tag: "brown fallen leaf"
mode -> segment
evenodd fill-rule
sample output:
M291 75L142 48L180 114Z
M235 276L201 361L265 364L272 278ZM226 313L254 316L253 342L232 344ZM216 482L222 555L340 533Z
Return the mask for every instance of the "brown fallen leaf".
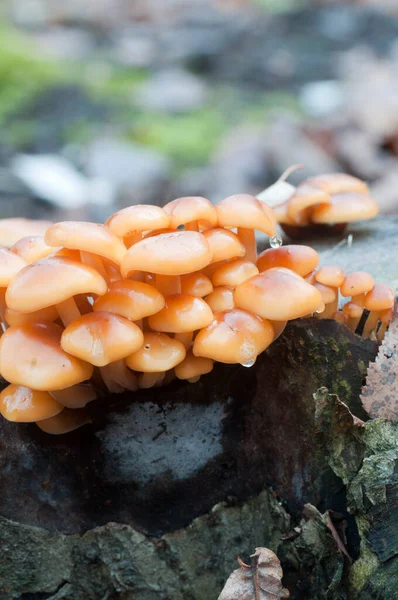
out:
M251 565L247 565L238 558L238 563L242 566L231 574L217 600L277 600L291 597L290 593L282 584L282 579L283 573L279 560L275 554L268 548L256 548L255 554L251 555Z
M361 397L362 405L371 418L384 418L390 421L398 422L398 322L397 309L395 306L395 313L388 330L381 345L377 356L375 362L370 364L367 372L366 385L362 388Z

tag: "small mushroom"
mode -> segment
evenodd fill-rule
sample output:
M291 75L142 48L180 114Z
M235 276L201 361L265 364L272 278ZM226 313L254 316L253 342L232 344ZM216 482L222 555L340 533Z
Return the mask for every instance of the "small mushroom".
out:
M50 394L56 401L64 407L73 409L84 408L88 403L97 399L97 395L95 390L90 384L79 384L61 390L51 391ZM41 419L34 419L37 421Z
M110 261L119 267L126 252L126 247L119 238L103 225L92 223L70 221L72 222L60 222L53 225L48 228L45 235L45 242L50 246L63 247L80 252L82 262L94 268L107 280L108 276L103 259Z
M10 421L28 423L52 417L59 413L63 410L63 406L54 399L48 392L35 390L20 385L10 384L0 393L0 412L4 418Z
M204 328L212 322L214 317L213 312L205 301L197 297L183 294L166 297L166 306L156 314L149 317L148 322L151 329L155 331L176 334L175 338L182 342L187 349L191 344L194 331Z
M346 224L350 222L367 220L372 219L378 214L379 210L377 203L369 195L358 192L344 192L332 196L331 203L318 205L313 210L311 216L312 223L319 224Z
M45 258L54 252L54 248L46 244L43 236L26 236L17 241L10 249L10 250L24 260L27 265L38 260Z
M191 383L195 383L199 380L201 375L210 373L213 369L214 361L205 357L197 357L190 351L182 362L175 367L175 374L178 379L182 380L186 380Z
M254 197L246 194L238 194L226 198L216 205L219 225L228 228L237 228L238 232L238 236L246 249L245 259L255 263L257 258L257 252L255 234L255 230L260 231L272 237L276 235L276 219L273 211L268 205Z
M259 273L258 268L250 261L243 259L237 259L232 261L227 262L218 268L213 274L212 281L214 287L225 286L235 288L246 280Z
M222 312L233 309L235 307L234 298L234 290L232 287L222 286L218 286L206 297L206 301L209 306L214 313L218 312Z
M69 433L87 424L92 423L88 412L84 409L72 409L64 408L64 410L55 416L47 419L36 422L36 424L43 432L53 435L60 435Z
M151 385L155 385L163 373L172 369L185 359L186 353L184 345L179 341L170 337L164 333L154 332L144 333L144 345L138 351L126 358L126 365L133 370L146 374L156 374L156 376L147 377L141 377L140 380L141 385L147 387Z
M73 297L79 294L90 294L103 295L107 290L107 283L95 269L67 258L53 258L41 260L26 266L15 276L7 288L6 301L8 308L23 313L29 313L53 306L56 306L59 315L65 326L80 316L80 311Z
M193 355L199 357L204 357L221 362L231 364L241 364L248 367L253 365L258 355L270 345L274 337L274 332L271 323L254 314L237 308L223 313L217 313L213 322L207 327L199 332L195 339L193 347Z
M377 339L380 344L383 341L385 334L392 319L394 315L394 311L393 307L380 311L379 317L381 324L381 325L377 333Z
M142 239L144 232L152 232L170 227L170 218L161 207L150 205L135 205L120 210L115 213L105 222L105 226L111 232L119 238L123 240L127 248L129 248L138 241Z
M201 197L182 197L174 200L166 204L163 208L170 218L170 226L176 229L184 224L186 230L198 232L201 229L207 229L217 226L217 213L214 207L208 199Z
M222 261L228 260L236 258L241 258L245 256L246 250L245 246L243 245L238 236L228 229L220 228L215 228L202 232L207 241L211 249L213 256L210 264L219 263Z
M368 292L365 297L365 308L370 311L370 313L364 325L363 335L365 338L369 337L373 331L376 332L380 316L380 312L392 309L394 305L395 297L393 290L390 287L383 283L376 283L371 291Z
M365 294L373 289L374 283L373 277L366 272L358 271L347 275L340 287L340 292L342 296L347 297L351 296L350 306L343 310L348 317L348 327L353 331L355 331L360 321L365 303ZM354 305L360 309L354 309Z
M201 270L211 262L212 254L209 244L201 233L190 231L178 231L173 233L160 235L144 239L130 247L125 256L122 263L122 276L126 278L134 271L142 271L156 274L156 285L161 293L165 296L176 294L181 292L180 276L186 274Z
M57 320L59 316L55 306L51 306L40 310L28 313L23 313L16 311L10 309L6 307L5 312L5 320L9 326L15 326L22 325L26 323L34 323L53 322Z
M257 267L260 272L276 267L283 267L294 271L303 277L305 277L317 267L319 262L319 255L314 249L308 246L300 245L287 245L276 248L268 248L260 254L257 260Z
M61 346L68 353L97 367L106 367L104 381L109 390L109 385L115 383L120 386L120 380L124 370L123 362L127 356L137 351L142 346L144 338L141 329L129 320L118 315L106 312L94 312L82 316L71 323L64 331L61 338ZM136 383L134 379L130 384L136 390Z
M339 292L339 287L344 283L345 275L343 269L336 265L326 265L328 266L323 266L314 274L315 282L333 289L335 293L335 299L329 303L326 309L326 314L323 314L321 318L331 318L338 308Z
M133 321L139 321L144 318L158 313L165 305L165 300L162 294L154 287L143 282L127 280L121 280L111 284L107 293L95 300L93 307L93 311L105 311L122 316Z
M181 293L202 298L212 293L213 287L211 280L205 275L201 272L194 272L194 273L183 275L181 277Z
M330 319L336 310L337 309L338 295L338 291L331 287L323 284L316 281L313 285L320 293L325 307L322 312L316 312L314 316L321 319Z
M93 366L66 353L62 348L60 343L62 332L62 328L54 323L30 323L18 326L11 327L5 332L0 340L0 373L2 377L11 383L28 387L35 390L50 391L63 389L90 379L93 372Z
M298 318L315 312L323 307L321 294L315 287L306 282L303 278L293 271L285 268L272 268L245 281L236 288L234 296L236 306L242 309L254 312L264 318L274 321L283 321Z

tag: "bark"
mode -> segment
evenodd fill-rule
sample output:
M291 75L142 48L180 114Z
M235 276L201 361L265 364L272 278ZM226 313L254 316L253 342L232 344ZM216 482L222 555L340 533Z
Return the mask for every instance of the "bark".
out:
M376 357L377 345L354 335L336 322L311 319L293 322L251 369L221 365L195 385L176 381L167 387L110 397L91 406L93 424L63 437L50 437L33 426L0 422L0 598L28 600L59 599L216 600L239 555L247 562L255 547L266 546L277 552L285 571L284 583L294 599L398 598L397 474L398 425L378 420L362 423L352 415L367 420L358 399L369 362ZM324 262L344 262L348 253L359 270L359 254L365 257L374 235L358 234L353 246ZM369 268L380 281L393 282L393 266L381 257L383 274ZM336 535L351 557L352 564L339 549ZM391 233L391 219L386 225Z

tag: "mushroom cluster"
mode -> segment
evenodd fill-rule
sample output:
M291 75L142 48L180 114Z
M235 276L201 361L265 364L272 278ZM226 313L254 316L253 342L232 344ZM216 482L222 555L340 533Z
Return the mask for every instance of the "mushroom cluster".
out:
M281 241L276 235L276 219L273 210L259 199L243 194L226 198L217 205L202 197L179 198L162 207L137 205L116 212L103 225L83 222L62 222L48 226L43 237L36 235L25 236L8 248L0 248L1 309L0 374L9 384L0 395L0 412L6 419L16 422L34 422L46 433L59 434L68 432L90 421L86 406L103 392L117 393L165 384L176 378L193 383L212 370L215 361L251 367L257 358L280 334L289 320L312 315L342 321L355 330L365 310L370 311L364 329L365 335L383 335L391 318L394 294L386 285L374 283L369 275L356 273L346 276L338 266L318 268L319 255L309 246L280 246ZM271 247L257 257L255 229L271 237ZM342 310L338 310L339 293L351 299Z
M370 195L367 185L359 179L343 173L334 173L309 178L300 184L296 188L284 182L284 186L289 186L287 197L283 202L274 207L277 219L284 231L292 238L301 237L307 233L309 229L316 233L324 230L339 232L343 231L349 222L373 219L378 213L378 205Z

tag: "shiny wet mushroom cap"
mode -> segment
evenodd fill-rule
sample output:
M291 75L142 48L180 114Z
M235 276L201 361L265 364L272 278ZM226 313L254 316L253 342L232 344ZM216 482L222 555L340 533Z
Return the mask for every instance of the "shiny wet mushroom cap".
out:
M213 320L213 315L212 311L206 302L200 298L185 294L170 296L166 298L166 304L164 308L156 314L148 318L148 323L151 329L162 332L169 332L178 333L191 332L209 325Z
M209 264L212 258L212 253L208 243L201 233L189 231L179 231L174 233L160 235L143 239L128 249L123 261L121 270L123 277L127 277L135 270L165 275L181 275L202 269Z
M195 273L188 274L181 276L181 293L187 294L201 298L210 294L213 290L213 286L211 280L204 274L200 272L193 272Z
M310 314L320 309L323 304L320 292L296 273L288 269L282 268L272 268L245 281L236 288L234 296L236 306L243 309L254 312L264 318L277 321L290 320Z
M200 376L212 372L214 363L211 359L204 357L200 357L194 356L192 352L190 351L182 362L175 367L175 374L178 379L185 380L194 383L199 380Z
M167 371L175 367L184 360L186 353L184 345L180 342L163 333L148 332L144 334L144 343L140 350L126 358L126 363L128 367L136 371L147 373L158 373Z
M197 231L201 228L215 227L217 223L217 213L214 207L208 199L201 197L182 197L174 200L166 204L163 208L170 218L170 226L176 229L181 225L185 225L185 229Z
M105 227L120 239L128 237L132 238L136 236L135 242L142 238L142 232L156 230L170 227L170 218L161 207L150 205L135 205L120 210L113 214L105 223Z
M248 366L254 365L255 358L270 345L274 337L274 332L271 324L267 321L254 314L238 309L216 314L213 322L207 327L199 332L196 336L193 347L193 355L200 357L206 357L223 363L234 364L238 363Z
M17 241L10 249L14 253L24 260L28 264L46 257L50 255L54 250L54 248L46 244L43 236L26 236Z
M127 319L118 315L106 312L93 312L82 316L71 323L64 331L61 338L61 346L68 353L97 367L101 367L124 358L136 351L143 345L143 334L139 327Z
M257 260L257 267L260 272L276 267L283 267L294 271L304 277L306 276L318 266L319 260L319 255L313 248L303 245L288 245L277 248L268 248L260 254Z
M93 223L69 221L71 222L60 222L53 225L48 228L45 235L45 242L50 246L61 247L97 255L119 265L120 265L126 251L126 248L120 239L112 233L103 225Z
M227 260L234 258L242 258L246 252L245 246L241 242L237 235L228 229L220 228L216 228L202 232L208 242L213 254L212 263Z
M49 391L63 389L89 379L93 373L93 366L68 354L61 348L60 341L63 329L54 323L31 323L23 325L9 328L0 339L0 374L11 383L28 387L36 390Z
M44 391L33 390L24 386L11 384L4 389L0 395L0 412L4 418L10 421L27 423L49 418L54 416L62 411L64 407L55 400L48 392Z
M311 215L311 222L319 224L349 223L348 222L373 219L378 214L379 210L377 203L369 195L358 192L344 192L333 196L330 204L322 204L314 208Z
M226 263L217 268L212 277L212 282L214 287L225 286L234 288L247 279L255 275L259 272L257 267L252 263L244 259L237 259Z
M93 311L106 311L123 316L133 321L137 321L141 319L157 313L165 306L165 300L163 296L155 287L143 282L127 280L121 280L111 284L107 293L95 300L93 307Z
M24 267L12 281L8 287L6 295L6 302L8 307L13 310L24 313L28 313L58 304L69 298L78 294L92 294L103 295L107 290L107 284L98 272L92 268L67 258L46 258Z

